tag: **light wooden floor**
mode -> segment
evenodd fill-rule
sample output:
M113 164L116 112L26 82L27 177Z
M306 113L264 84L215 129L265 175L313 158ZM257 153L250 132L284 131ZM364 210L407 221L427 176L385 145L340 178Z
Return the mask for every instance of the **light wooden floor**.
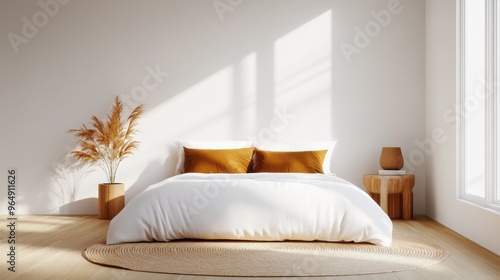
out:
M84 249L99 240L104 240L109 222L104 220L100 220L95 216L19 216L16 232L17 246L17 264L15 273L7 271L6 259L7 249L7 234L5 225L1 227L1 264L0 279L48 279L52 280L67 279L190 279L196 280L208 278L202 277L161 274L137 272L92 264L84 259L80 254ZM412 221L394 220L394 227L416 236L425 235L433 239L451 253L447 259L438 264L415 270L394 273L353 276L332 277L327 278L356 280L361 279L454 279L500 279L500 257L441 225L425 217L417 217ZM317 277L312 279L328 279ZM6 222L6 216L1 217Z

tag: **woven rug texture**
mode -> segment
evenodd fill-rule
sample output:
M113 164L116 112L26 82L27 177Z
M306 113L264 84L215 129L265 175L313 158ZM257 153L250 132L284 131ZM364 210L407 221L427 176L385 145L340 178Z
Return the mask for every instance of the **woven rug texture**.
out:
M449 254L445 249L431 242L406 236L393 237L393 243L389 248L366 243L297 242L262 242L187 240L168 242L134 243L111 245L100 242L89 247L82 254L84 258L93 263L138 271L190 275L225 276L282 277L291 276L322 276L357 275L401 271L415 269L435 264L444 260Z

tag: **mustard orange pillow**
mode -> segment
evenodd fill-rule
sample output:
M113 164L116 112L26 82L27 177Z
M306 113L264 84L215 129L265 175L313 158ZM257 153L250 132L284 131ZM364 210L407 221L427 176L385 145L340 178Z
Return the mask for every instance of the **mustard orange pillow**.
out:
M224 149L193 149L184 147L184 172L187 173L191 172L204 173L244 173L251 172L252 168L252 156L254 148Z
M253 160L253 172L282 172L305 173L323 173L323 163L327 150L305 151L268 151L256 149L255 148Z

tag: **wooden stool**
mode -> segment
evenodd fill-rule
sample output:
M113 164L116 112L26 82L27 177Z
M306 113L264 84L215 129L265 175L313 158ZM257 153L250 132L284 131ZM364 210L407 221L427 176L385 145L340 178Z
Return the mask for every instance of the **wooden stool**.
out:
M368 174L363 176L363 182L370 196L376 200L376 194L380 194L380 207L392 218L396 218L396 213L399 213L400 205L399 196L392 196L393 207L389 207L388 201L390 194L402 194L402 217L405 221L413 218L413 195L412 191L415 181L415 176L411 174L407 175L393 175L389 176L385 175L376 175ZM394 210L394 206L398 208ZM393 208L390 212L390 208Z

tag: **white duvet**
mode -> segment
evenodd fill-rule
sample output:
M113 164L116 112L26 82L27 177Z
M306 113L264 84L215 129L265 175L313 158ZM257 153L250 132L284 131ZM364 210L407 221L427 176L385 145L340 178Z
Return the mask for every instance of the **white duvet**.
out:
M275 241L287 240L347 242L367 242L385 246L390 246L392 238L392 222L376 203L363 191L351 183L332 175L316 174L281 173L213 174L189 173L175 176L150 186L145 191L133 198L119 214L111 221L107 235L107 244L113 244L130 242L167 241L178 239L217 239Z

